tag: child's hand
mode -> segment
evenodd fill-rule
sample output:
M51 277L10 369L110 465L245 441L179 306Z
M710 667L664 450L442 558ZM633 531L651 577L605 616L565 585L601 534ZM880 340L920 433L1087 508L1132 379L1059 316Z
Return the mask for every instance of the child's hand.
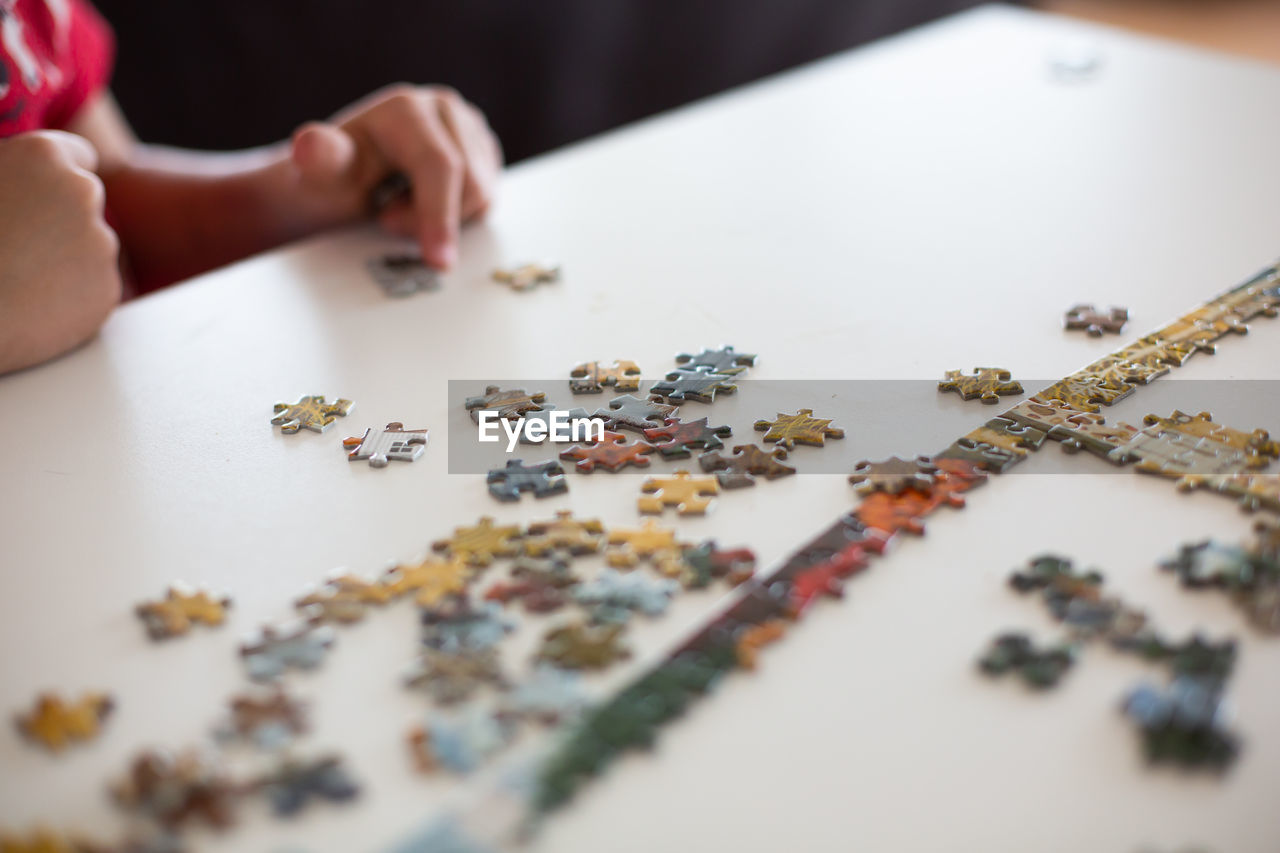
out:
M391 231L419 239L425 262L440 269L450 268L456 260L458 231L462 222L484 214L490 203L502 162L501 148L481 112L448 88L399 85L378 92L344 110L330 122L304 124L292 139L292 158L308 188L332 194L332 201L352 213L366 212L370 191L388 174L398 171L407 175L412 185L412 198L393 203L378 214L380 222Z
M39 131L0 140L0 298L0 373L31 366L60 354L87 340L97 331L121 297L121 280L118 267L119 242L103 216L104 187L95 173L98 153L85 138L61 131Z

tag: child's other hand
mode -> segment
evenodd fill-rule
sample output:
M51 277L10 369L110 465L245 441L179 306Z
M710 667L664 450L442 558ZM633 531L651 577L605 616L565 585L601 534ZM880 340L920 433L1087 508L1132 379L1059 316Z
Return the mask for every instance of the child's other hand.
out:
M38 131L0 140L0 297L0 373L31 366L65 352L93 336L120 299L122 285L118 265L119 241L103 217L104 187L95 172L98 159L95 147L82 137L59 131Z
M398 171L407 175L413 187L411 199L394 202L378 214L381 224L393 232L417 238L427 264L446 270L456 261L460 223L482 215L490 204L502 162L501 148L481 112L449 88L399 85L377 92L339 113L331 122L306 124L293 135L291 157L309 188L333 194L333 201L353 213L366 211L370 190L389 174Z

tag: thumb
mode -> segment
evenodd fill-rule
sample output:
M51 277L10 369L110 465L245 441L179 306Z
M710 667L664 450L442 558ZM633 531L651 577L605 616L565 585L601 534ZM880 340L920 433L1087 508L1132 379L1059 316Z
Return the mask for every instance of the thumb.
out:
M348 133L335 125L319 122L311 122L300 127L293 136L291 144L291 158L305 181L317 184L334 183L346 178L355 166L357 152L355 142Z
M68 132L56 130L37 131L35 135L41 136L54 143L68 162L77 167L90 172L96 172L98 167L99 159L97 150L89 140L82 136Z

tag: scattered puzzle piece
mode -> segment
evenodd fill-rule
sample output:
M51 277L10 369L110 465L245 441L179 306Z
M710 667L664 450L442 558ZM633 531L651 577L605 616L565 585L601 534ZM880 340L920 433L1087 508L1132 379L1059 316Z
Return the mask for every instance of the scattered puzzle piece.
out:
M473 573L465 554L442 559L429 557L417 563L402 564L388 570L381 585L395 598L411 592L415 593L415 601L419 606L431 607L455 595L465 592Z
M959 393L965 401L979 398L985 404L996 404L999 400L999 396L1023 394L1023 389L1020 383L1012 380L1010 371L1000 368L992 368L976 367L971 374L966 374L961 370L947 370L944 379L937 384L940 392L953 391Z
M1065 328L1069 330L1085 330L1090 336L1099 337L1105 332L1119 334L1128 320L1128 312L1125 308L1113 307L1106 313L1099 312L1093 304L1079 304L1066 311L1064 319Z
M553 283L559 280L561 272L559 265L532 263L528 263L512 269L496 269L492 274L493 281L506 284L516 291L523 291L528 290L540 284L546 284Z
M618 393L640 390L641 370L633 360L615 360L611 366L605 367L599 362L581 363L571 370L569 383L571 392L575 394L587 394L602 393L606 386L613 386Z
M830 427L832 420L812 418L812 409L800 409L796 415L787 415L779 412L775 421L757 420L754 425L754 430L766 432L763 441L776 443L781 447L791 451L797 443L815 446L824 446L824 438L839 439L844 437L844 430Z
M876 491L898 494L910 487L926 494L932 490L935 475L939 469L928 456L919 456L911 460L906 460L893 456L881 462L859 461L848 481L855 486L858 495L866 495Z
M598 552L603 541L604 527L598 519L579 520L574 518L570 510L557 511L555 520L530 524L522 543L524 553L531 557L540 557L552 553L565 553L571 556L579 556Z
M1037 648L1028 635L1018 632L1009 632L996 637L988 650L978 661L979 668L989 675L998 676L1013 672L1018 675L1025 683L1034 688L1043 689L1055 686L1076 661L1077 647L1069 643L1042 649Z
M654 519L646 520L638 529L616 529L609 532L607 543L611 546L606 553L606 564L614 568L633 568L642 560L649 560L659 562L680 558L681 546L677 543L675 532L658 524Z
M66 702L59 696L53 693L40 694L31 712L15 716L16 727L23 736L52 752L60 752L73 742L94 740L98 735L102 724L114 709L114 700L105 693L87 692L74 702Z
M712 502L712 497L720 492L717 479L709 477L692 477L686 470L678 470L673 476L649 478L642 485L641 490L644 494L636 500L640 513L661 514L666 507L673 506L680 515L704 514Z
M640 573L620 573L611 569L605 569L595 579L576 588L573 593L574 599L580 604L594 608L598 621L624 621L630 612L639 612L649 616L658 616L665 612L671 599L679 589L679 584L667 579L652 579Z
M663 400L678 404L691 400L707 403L713 403L717 393L731 394L736 392L737 386L729 381L732 377L727 375L714 373L704 369L677 369L666 374L664 381L655 383L649 390L652 400Z
M382 606L400 593L385 583L372 581L350 574L342 574L331 578L322 586L295 600L295 605L308 620L314 623L330 622L344 624L354 623L362 619L369 605Z
M411 757L416 768L422 772L432 772L441 768L457 773L464 774L471 772L487 759L507 746L515 735L514 727L506 717L477 708L470 708L456 716L429 715L425 725L412 729L407 738Z
M868 528L879 531L887 537L901 531L917 535L924 534L924 518L940 507L947 506L958 509L966 505L963 493L981 483L984 477L975 465L966 461L934 457L940 470L929 494L910 487L897 494L874 492L862 498L854 513L855 517Z
M485 601L496 601L506 604L514 600L520 600L529 613L547 613L558 609L568 602L568 590L578 584L581 580L571 571L566 560L555 558L534 558L526 556L518 558L512 569L513 581L495 583L484 595Z
M349 450L348 457L350 461L368 461L370 466L376 468L383 468L392 460L410 462L414 461L422 455L428 440L428 430L405 430L401 422L390 422L381 430L368 429L362 438L350 437L343 440L343 447Z
M717 374L734 375L741 373L752 367L757 356L753 354L737 353L731 345L717 350L705 349L697 355L683 354L676 355L676 363L688 369L705 369Z
M741 548L722 550L717 547L715 540L707 540L700 544L683 550L681 557L684 566L678 578L687 589L699 589L708 586L713 580L724 578L733 587L753 577L757 558L751 549Z
M569 669L603 669L617 661L630 657L630 651L622 645L620 639L625 626L621 624L609 623L604 624L575 623L551 629L546 634L535 658Z
M449 539L437 541L433 545L434 550L448 553L476 566L489 566L495 557L507 557L515 555L519 549L517 540L522 536L520 526L495 526L494 521L490 516L481 517L475 527L457 527L453 536Z
M428 649L405 671L404 682L407 687L424 690L434 701L445 705L457 703L468 699L485 685L505 690L507 682L500 668L497 650L491 646L446 652Z
M240 645L240 653L250 678L256 681L271 681L281 676L288 667L310 670L320 665L334 641L334 631L328 626L314 626L304 621L286 623L278 627L266 625L254 636Z
M760 650L764 647L778 641L785 635L786 623L779 619L770 619L760 624L745 626L738 635L734 648L737 666L751 671L756 669Z
M575 468L581 473L588 474L594 471L597 465L610 471L615 472L626 466L646 467L650 464L647 455L653 452L654 446L644 441L638 440L627 442L623 434L606 430L600 441L583 445L574 445L559 454L560 458L566 460L576 460Z
M511 691L502 703L503 713L516 717L535 720L545 725L554 725L577 716L588 705L588 698L578 673L545 664L541 664L535 667L533 675Z
M1123 712L1138 725L1142 733L1146 757L1151 763L1170 762L1189 768L1207 767L1220 770L1233 762L1239 751L1239 739L1224 728L1225 715L1221 688L1217 684L1190 677L1179 677L1163 690L1148 684L1142 684L1128 694L1123 703Z
M483 650L495 647L516 625L506 617L500 604L488 602L477 605L462 597L455 597L434 607L423 609L421 616L423 628L422 642L427 648L445 652L457 652L469 650Z
M425 264L420 255L406 254L384 254L368 260L366 265L371 275L388 296L399 298L406 297L418 292L427 292L439 289L441 285L439 273Z
M559 463L553 460L525 466L521 459L509 459L503 469L491 470L488 474L486 480L490 494L497 499L503 501L518 501L522 493L528 491L540 498L567 492L568 488L563 469Z
M755 476L762 476L769 480L796 473L796 469L783 464L779 461L788 457L787 451L781 446L776 447L769 453L753 444L736 446L728 457L717 451L701 454L698 458L699 466L704 473L716 472L716 479L722 488L728 489L755 486Z
M332 403L326 403L324 395L302 396L296 404L276 403L273 410L277 415L271 419L271 425L281 426L281 432L287 434L297 433L302 427L320 434L333 423L338 416L347 416L354 405L351 400L339 399Z
M359 787L350 776L341 759L336 756L325 756L302 762L290 757L284 758L273 772L250 783L250 790L264 792L276 816L286 816L296 814L311 800L317 798L335 802L349 801L358 795Z
M621 395L610 400L606 407L602 407L595 412L593 416L605 419L607 428L611 430L626 428L639 432L662 425L666 419L676 412L677 406L642 400L632 395Z
M472 418L478 422L480 411L495 412L498 417L508 420L517 420L528 413L539 410L546 396L544 392L527 393L522 389L504 390L495 385L488 385L482 396L468 397L464 402L464 407L472 414Z
M231 600L224 596L214 598L204 591L192 592L177 586L171 586L163 600L139 604L134 611L142 621L150 638L156 640L185 635L193 624L198 623L213 626L221 625L225 620L225 610L231 606Z
M290 745L296 737L308 731L307 704L291 697L277 686L271 691L239 694L230 699L230 719L214 731L215 740L223 744L235 740L245 741L262 750L277 751Z
M218 830L230 826L234 818L233 805L238 791L219 765L207 754L192 749L176 754L149 749L138 755L132 763L126 776L112 785L112 793L117 803L126 810L148 817L169 830L180 829L197 819Z
M525 413L520 419L518 438L519 444L534 445L543 445L547 437L552 436L556 429L563 430L568 429L572 433L574 422L595 419L583 408L559 409L552 404L545 404L542 409ZM558 425L552 421L554 417L558 421L563 418ZM531 435L539 436L536 440ZM567 420L568 427L564 425Z
M668 459L685 458L691 455L691 448L699 448L710 451L724 447L721 439L732 434L731 428L726 425L715 427L708 427L708 418L703 418L690 421L682 421L677 418L667 418L664 426L646 429L642 432L648 441L657 442L660 438L667 441L655 445L663 457Z

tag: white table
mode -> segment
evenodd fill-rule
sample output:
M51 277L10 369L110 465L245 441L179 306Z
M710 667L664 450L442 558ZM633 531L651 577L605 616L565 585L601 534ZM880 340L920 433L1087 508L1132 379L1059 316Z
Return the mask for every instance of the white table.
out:
M490 223L465 234L462 264L437 293L389 301L364 275L364 259L397 244L368 230L332 235L247 261L121 308L96 342L50 366L0 380L0 479L4 484L0 710L22 710L39 689L110 689L120 706L100 739L54 760L0 728L0 827L44 822L111 838L120 820L103 789L140 747L198 743L244 681L234 648L240 634L290 614L291 599L338 565L371 574L485 513L511 523L547 517L560 508L634 527L635 478L573 477L568 497L498 506L476 476L447 474L447 425L468 423L445 405L447 379L560 378L579 360L634 358L653 376L688 348L725 343L762 354L752 379L937 379L946 368L994 363L1050 381L1122 343L1060 332L1061 312L1077 300L1130 306L1129 340L1244 279L1278 253L1280 70L1027 12L988 7L514 167ZM1280 644L1251 632L1221 596L1188 594L1153 564L1179 543L1208 535L1239 540L1252 522L1221 498L1177 495L1167 480L1109 473L1099 463L1082 476L1005 476L972 495L970 508L933 517L927 538L909 541L765 653L760 673L728 679L717 695L665 731L655 754L626 758L550 824L539 845L547 851L758 850L1171 850L1198 843L1217 850L1274 851L1280 843L1273 796L1280 783ZM978 678L972 660L995 632L1014 626L1054 633L1042 606L1007 591L1007 570L1046 549L1104 568L1114 589L1176 633L1196 627L1241 638L1241 660L1230 690L1247 749L1225 779L1148 769L1116 699L1138 678L1163 676L1098 648L1049 696ZM417 641L414 609L406 604L343 631L324 669L289 681L315 705L311 747L340 749L366 787L359 806L315 806L298 821L276 822L258 805L226 836L194 835L201 850L373 850L403 837L461 789L453 779L416 776L405 757L402 734L427 705L396 682ZM753 545L766 567L851 505L843 476L798 476L722 497L713 515L677 523L682 536ZM158 644L147 642L131 608L177 579L227 589L236 600L229 626ZM1252 333L1162 379L1277 379L1280 321L1257 320ZM433 430L424 458L380 472L343 460L337 439L392 420ZM324 435L280 436L267 425L271 403L311 392L355 399L356 410ZM631 672L713 608L717 591L682 597L667 620L639 626ZM518 295L487 280L494 265L544 257L565 263L562 283ZM1067 82L1052 75L1049 58L1082 42L1102 58L1095 75ZM749 438L751 420L774 412L746 389L716 412ZM1265 399L1242 399L1229 423L1280 428ZM931 395L926 406L975 426L991 409ZM1187 383L1182 408L1197 411L1208 383ZM1142 390L1118 416L1129 421L1147 411ZM523 665L535 637L519 635L513 665ZM556 403L571 401L560 384L546 389ZM1051 447L1023 467L1050 465ZM827 451L796 452L809 465Z

